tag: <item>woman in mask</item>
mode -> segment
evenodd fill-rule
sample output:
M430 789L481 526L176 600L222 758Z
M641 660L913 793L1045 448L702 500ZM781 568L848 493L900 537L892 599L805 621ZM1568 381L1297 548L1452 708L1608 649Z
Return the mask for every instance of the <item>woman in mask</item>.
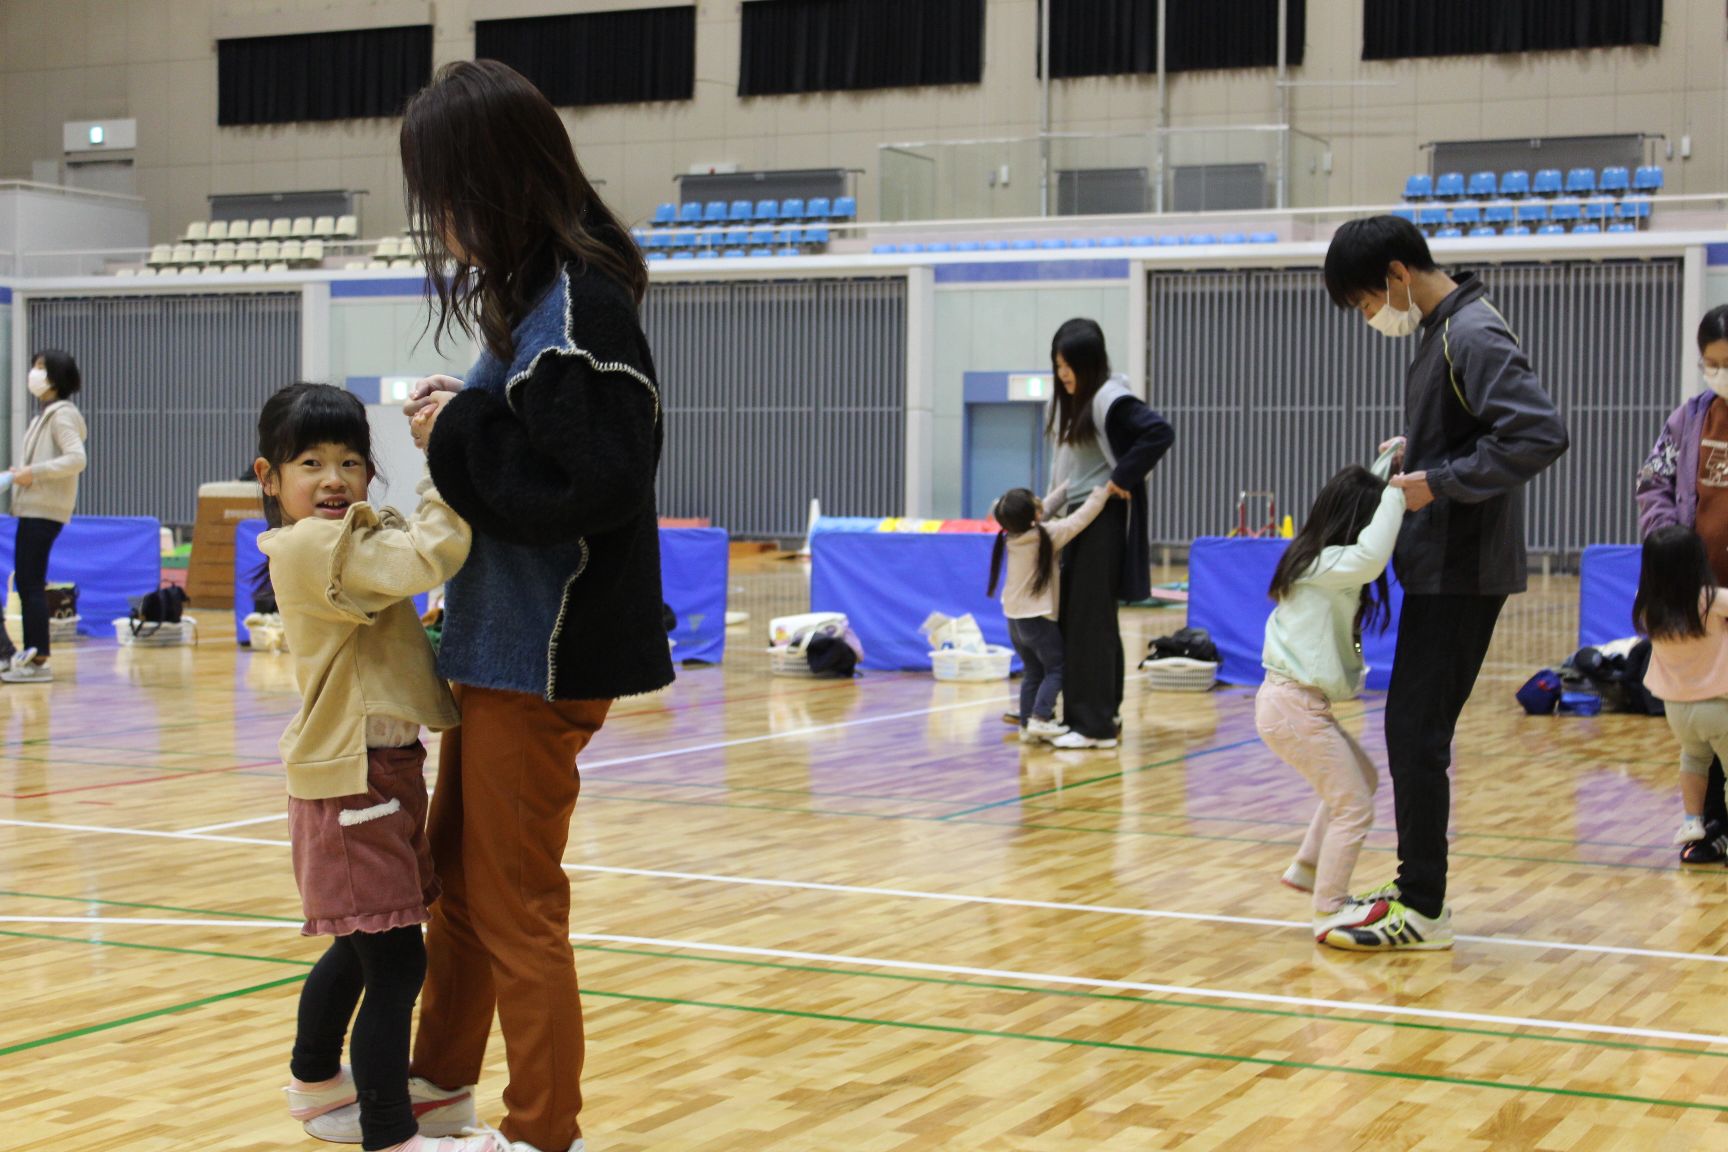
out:
M39 412L25 432L17 465L4 475L12 489L12 513L17 519L14 559L16 590L20 600L25 649L18 653L0 621L0 681L7 683L41 683L51 681L49 618L46 591L48 562L54 542L71 517L77 499L78 477L86 468L87 425L70 398L81 390L81 374L73 356L61 350L47 350L35 356L26 387L39 405Z
M1638 475L1636 491L1642 537L1660 528L1675 525L1693 528L1704 541L1709 562L1718 584L1728 586L1728 304L1706 313L1697 332L1699 368L1707 388L1675 409ZM1724 805L1723 772L1720 762L1711 764L1704 814L1705 836L1682 847L1680 857L1684 864L1714 864L1728 858L1728 806Z
M1049 409L1047 435L1054 442L1053 490L1044 510L1053 519L1077 510L1094 488L1106 487L1115 499L1064 549L1058 618L1064 640L1066 672L1062 713L1069 732L1051 741L1057 749L1115 748L1125 684L1124 656L1117 616L1118 601L1146 599L1150 594L1148 525L1145 486L1146 477L1174 442L1172 426L1131 393L1123 376L1113 376L1102 329L1093 319L1073 319L1060 326L1051 343L1052 368L1060 384Z

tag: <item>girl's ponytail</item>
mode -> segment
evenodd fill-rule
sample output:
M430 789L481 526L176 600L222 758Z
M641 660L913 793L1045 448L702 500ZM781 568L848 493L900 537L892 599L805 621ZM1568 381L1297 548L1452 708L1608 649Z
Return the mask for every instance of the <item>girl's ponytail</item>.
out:
M1036 573L1031 589L1034 595L1040 594L1049 586L1054 570L1054 550L1053 543L1043 524L1039 523L1035 527L1038 537L1038 556Z
M987 597L994 597L1001 572L1005 553L1006 541L1006 530L999 529L993 545L987 593Z

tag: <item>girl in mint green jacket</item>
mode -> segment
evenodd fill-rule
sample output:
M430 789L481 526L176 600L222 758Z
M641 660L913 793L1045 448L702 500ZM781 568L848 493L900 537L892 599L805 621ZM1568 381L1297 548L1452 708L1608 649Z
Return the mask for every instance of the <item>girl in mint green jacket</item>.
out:
M1320 942L1333 930L1364 924L1382 912L1373 901L1358 902L1349 895L1349 880L1371 823L1378 772L1359 744L1336 720L1331 706L1358 693L1363 670L1359 641L1364 627L1384 627L1391 614L1386 572L1405 512L1404 492L1360 466L1349 466L1335 475L1320 493L1302 529L1281 558L1269 590L1277 606L1266 624L1263 660L1266 676L1256 700L1256 725L1265 744L1304 775L1322 798L1301 847L1282 882L1313 895L1313 931Z

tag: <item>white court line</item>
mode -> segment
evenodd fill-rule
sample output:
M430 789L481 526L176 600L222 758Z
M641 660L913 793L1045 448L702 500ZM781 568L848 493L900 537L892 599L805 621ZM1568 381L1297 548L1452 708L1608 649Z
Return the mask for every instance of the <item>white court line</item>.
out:
M1119 906L1080 904L978 895L911 890L595 865L563 864L565 871L587 872L888 897L1123 916L1279 928L1311 928L1308 922ZM1728 956L1711 954L1526 939L1517 937L1456 935L1457 940L1474 943L1609 955L1728 964Z
M1531 1017L1507 1016L1344 1000L1259 993L1219 988L1097 978L1073 975L898 960L873 957L720 944L705 942L611 934L570 933L570 941L621 944L730 955L803 961L1115 991L1129 991L1291 1007L1332 1009L1394 1017L1486 1024L1504 1028L1526 1027L1580 1034L1728 1046L1728 1036ZM115 917L28 917L0 916L0 922L15 923L265 928L298 930L300 925L290 922L246 920L180 920Z
M1309 930L1308 922L1155 909L1028 900L963 893L948 893L606 866L565 864L565 870L843 893L1099 914L1276 928ZM1510 936L1460 935L1455 939L1474 944L1727 965L1726 955L1530 939ZM195 832L167 832L52 823L0 818L0 825L247 845L290 846L290 841L247 838Z
M1554 1020L1260 993L1182 985L1113 980L1057 974L904 961L868 957L715 944L710 943L603 934L571 934L570 940L633 944L738 955L792 959L1027 982L1134 991L1296 1007L1326 1008L1390 1016L1491 1024L1503 1027L1535 1027L1564 1032L1691 1042L1719 1045L1728 1044L1728 1036Z
M580 766L585 769L597 769L693 754L752 744L811 735L858 726L984 706L997 706L1012 702L1013 697L1000 697L916 710L878 715L843 722L731 740L684 747L614 759L585 762ZM206 833L286 819L286 813L209 825L188 830L189 834Z

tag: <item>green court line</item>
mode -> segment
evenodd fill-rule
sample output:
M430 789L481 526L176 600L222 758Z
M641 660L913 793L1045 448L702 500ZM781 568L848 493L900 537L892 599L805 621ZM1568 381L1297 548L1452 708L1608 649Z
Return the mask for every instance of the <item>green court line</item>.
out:
M49 1045L106 1031L180 1012L302 982L308 977L305 973L280 979L118 1019L78 1028L0 1048L0 1058Z
M1068 1037L968 1028L961 1026L759 1007L585 989L585 994L609 999L842 1023L905 1029L978 1038L1003 1039L1196 1060L1214 1063L1239 1064L1364 1076L1385 1079L1538 1094L1558 1097L1728 1113L1728 1105L1676 1100L1383 1069L1369 1069L1263 1057L1243 1056Z
M8 930L0 930L0 937L9 937L66 943L78 943L135 950L215 958L251 961L310 968L316 962L287 958L245 955L198 949L193 949L111 940L94 940L64 937L50 934Z

